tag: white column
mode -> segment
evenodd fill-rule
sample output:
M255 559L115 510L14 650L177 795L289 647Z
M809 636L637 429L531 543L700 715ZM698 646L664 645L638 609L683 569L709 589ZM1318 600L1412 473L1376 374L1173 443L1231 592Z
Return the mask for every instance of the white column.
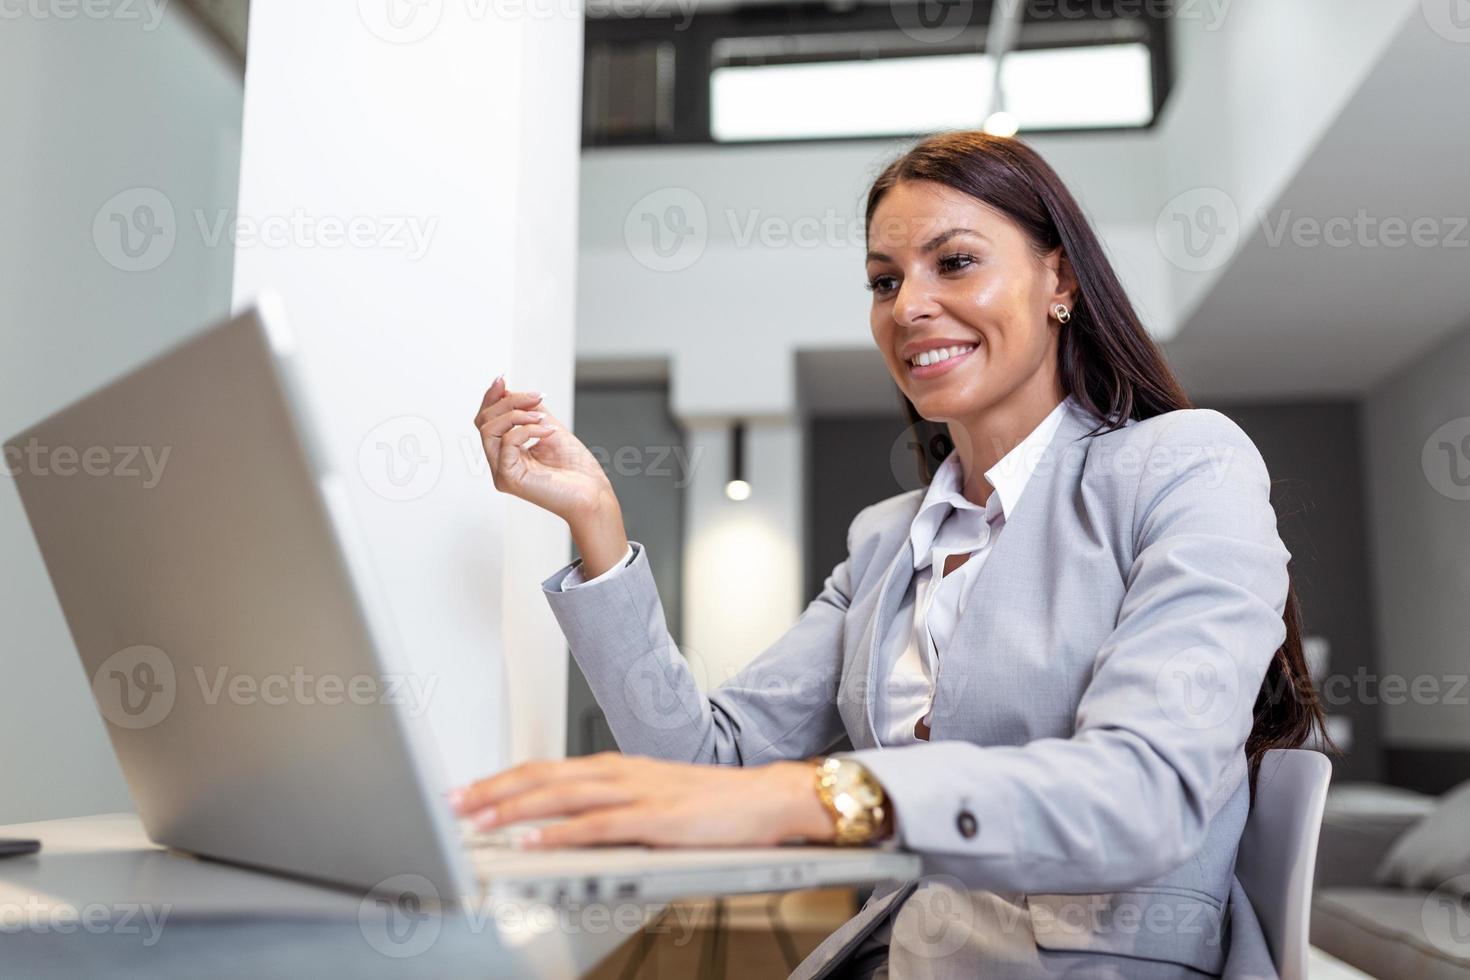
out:
M538 588L539 580L568 558L569 544L562 522L493 490L472 422L483 391L502 369L512 386L546 391L548 406L570 423L581 46L580 5L494 5L473 0L334 3L254 0L251 11L235 284L237 307L267 288L282 295L325 417L330 454L347 477L389 606L416 672L436 685L427 711L452 780L461 781L529 756L554 756L564 752L566 648Z

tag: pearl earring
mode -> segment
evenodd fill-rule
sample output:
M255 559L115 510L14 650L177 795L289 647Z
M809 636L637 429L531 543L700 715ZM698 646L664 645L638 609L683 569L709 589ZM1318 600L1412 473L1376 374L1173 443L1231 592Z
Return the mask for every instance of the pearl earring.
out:
M1053 308L1054 313L1059 322L1064 324L1070 321L1072 315L1068 307L1062 304L1056 304Z

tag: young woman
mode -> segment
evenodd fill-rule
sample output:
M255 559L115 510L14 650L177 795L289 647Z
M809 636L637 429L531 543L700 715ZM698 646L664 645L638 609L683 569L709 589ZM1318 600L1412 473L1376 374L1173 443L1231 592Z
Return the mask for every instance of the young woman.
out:
M520 766L459 791L455 806L487 828L533 818L570 817L539 834L543 847L636 841L653 845L762 845L787 840L897 843L925 857L925 878L879 889L861 912L803 962L798 975L1174 978L1223 972L1274 975L1255 919L1232 873L1256 765L1268 748L1300 746L1321 722L1301 650L1296 608L1262 459L1249 438L1223 414L1193 408L1136 315L1078 205L1046 162L1019 140L961 131L924 139L877 177L866 212L872 337L917 424L943 427L919 449L928 486L865 507L849 525L848 552L794 626L731 681L702 694L670 638L643 547L626 539L618 504L595 457L530 394L493 382L476 417L497 487L566 518L581 557L542 583L548 599L624 753Z

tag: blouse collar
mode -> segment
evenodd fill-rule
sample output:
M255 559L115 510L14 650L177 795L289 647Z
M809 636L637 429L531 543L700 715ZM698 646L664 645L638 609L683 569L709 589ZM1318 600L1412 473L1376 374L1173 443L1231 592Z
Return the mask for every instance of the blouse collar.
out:
M1069 407L1077 402L1068 394L1027 436L985 472L985 480L994 489L985 505L978 505L964 496L962 490L963 475L958 452L952 450L936 470L911 526L915 570L928 566L931 560L931 548L941 526L952 510L982 511L987 523L998 517L1006 518L1013 513L1022 493Z

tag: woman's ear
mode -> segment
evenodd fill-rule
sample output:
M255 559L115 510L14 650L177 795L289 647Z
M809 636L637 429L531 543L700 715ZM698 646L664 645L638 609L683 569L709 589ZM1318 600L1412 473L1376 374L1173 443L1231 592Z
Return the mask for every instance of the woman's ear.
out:
M1052 307L1059 303L1065 305L1069 310L1074 309L1078 290L1078 283L1071 263L1061 246L1057 246L1047 257L1047 264L1056 276L1056 285L1047 307Z

